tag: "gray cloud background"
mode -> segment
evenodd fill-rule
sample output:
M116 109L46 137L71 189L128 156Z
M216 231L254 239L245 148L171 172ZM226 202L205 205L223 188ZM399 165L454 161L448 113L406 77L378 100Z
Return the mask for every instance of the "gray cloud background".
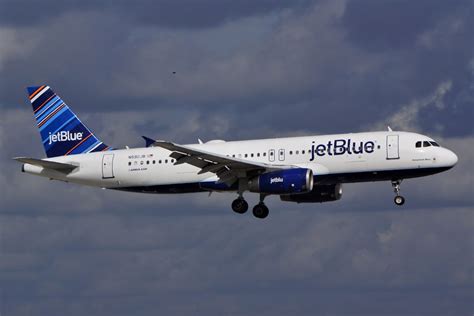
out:
M0 168L0 312L4 315L150 315L154 314L339 315L473 315L474 302L473 129L474 76L473 1L231 1L136 1L134 6L124 1L42 1L0 1ZM308 205L283 204L276 198L267 199L272 215L264 222L230 212L231 194L172 196L157 196L105 191L54 182L21 174L13 156L44 156L24 89L26 85L49 83L103 140L116 147L142 145L140 134L184 143L219 138L227 140L384 129L388 126L429 134L459 155L460 163L451 171L431 177L404 181L402 188L408 204L401 209L393 207L390 183L346 184L343 199L336 203Z

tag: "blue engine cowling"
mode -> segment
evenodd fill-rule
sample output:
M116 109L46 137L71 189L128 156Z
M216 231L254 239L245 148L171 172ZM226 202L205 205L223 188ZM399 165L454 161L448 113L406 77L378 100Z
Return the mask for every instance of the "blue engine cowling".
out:
M286 194L296 194L310 192L313 188L313 173L311 169L301 168L291 169L281 170L265 173L249 180L249 191L260 193L285 195Z

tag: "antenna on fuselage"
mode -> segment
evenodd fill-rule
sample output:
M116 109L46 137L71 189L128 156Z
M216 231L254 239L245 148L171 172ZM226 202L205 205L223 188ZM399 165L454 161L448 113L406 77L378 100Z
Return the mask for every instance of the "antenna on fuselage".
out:
M387 126L388 130L388 131L392 132L393 131L391 127L389 126Z

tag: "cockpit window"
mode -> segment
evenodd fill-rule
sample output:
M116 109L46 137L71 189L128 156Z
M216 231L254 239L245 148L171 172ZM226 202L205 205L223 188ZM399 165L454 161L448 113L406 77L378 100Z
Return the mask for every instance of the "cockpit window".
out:
M415 146L417 147L415 148L421 148L422 146L422 142L421 141L417 141Z
M423 141L423 147L430 147L431 145L429 141Z
M439 144L433 141L430 141L430 143L431 145L436 147L440 147Z

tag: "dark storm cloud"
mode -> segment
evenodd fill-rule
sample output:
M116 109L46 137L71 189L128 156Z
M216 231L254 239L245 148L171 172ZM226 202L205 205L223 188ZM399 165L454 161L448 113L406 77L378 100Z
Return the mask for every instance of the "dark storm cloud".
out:
M311 1L303 0L292 1L276 0L265 0L261 1L243 0L239 1L227 0L202 0L198 1L190 0L175 1L171 0L142 0L138 1L116 0L95 1L89 0L80 1L68 0L52 0L40 3L33 0L0 0L0 25L13 26L20 26L41 25L57 18L64 14L75 12L94 12L104 14L112 14L136 24L152 25L160 27L179 28L203 28L214 27L226 22L244 17L267 14L273 11L285 9L291 7L305 6Z
M260 314L262 309L271 314L283 309L299 314L310 314L321 310L336 314L346 314L358 309L364 314L388 309L396 314L444 314L457 311L463 313L469 310L468 289L471 279L469 275L471 243L464 238L472 228L472 222L464 220L470 211L453 209L446 211L419 210L414 214L403 213L379 214L368 213L292 212L295 220L287 221L287 215L278 212L263 226L248 219L224 215L175 217L102 215L74 217L41 215L37 217L1 216L10 224L3 229L4 242L1 278L6 300L5 311L12 315L21 314L22 309L27 308L49 314L58 308L75 316L85 312L110 314L117 310L138 309L139 315L147 315L157 311L180 311L185 314L208 311L219 314L223 310L233 310L237 313ZM359 297L340 306L340 298L346 296ZM148 305L143 306L132 298L144 298ZM403 294L407 291L419 300L410 300ZM34 279L26 271L41 271ZM196 294L207 300L197 305ZM390 303L372 300L380 296L387 299ZM442 302L429 299L443 295ZM270 298L286 296L283 302ZM409 303L397 307L393 301ZM147 297L155 297L155 302L148 301ZM233 303L226 300L226 296L231 296ZM108 304L96 305L101 300ZM418 234L423 226L423 235Z
M402 49L408 47L412 47L420 34L433 28L439 21L444 19L454 13L457 13L468 17L472 15L472 0L466 0L448 2L441 0L423 0L419 1L401 0L387 0L383 1L371 0L366 1L349 1L342 22L348 31L349 38L355 42L367 48L375 50Z
M474 101L474 64L472 2L376 1L261 2L239 1L140 2L0 1L0 170L0 313L7 315L154 315L158 314L343 315L447 315L472 314L473 284L473 152L472 105ZM220 138L229 140L382 129L388 125L429 134L458 154L460 161L454 169L436 176L404 181L401 189L408 201L402 210L393 206L390 182L345 185L343 200L334 203L307 205L284 204L276 197L267 198L272 215L264 222L230 212L231 194L160 196L134 194L76 186L22 174L12 156L44 156L24 88L27 84L49 83L100 138L115 147L143 146L142 135L184 143ZM257 197L247 194L250 204L257 203Z
M459 1L453 6L446 3L414 4L414 15L420 15L419 19L404 19L403 27L412 30L403 46L393 39L375 51L354 34L365 33L356 26L366 20L359 11L372 5L374 13L367 8L365 13L387 21L407 10L407 2L389 2L389 10L369 2L360 3L334 1L318 3L304 10L294 9L268 19L249 19L247 15L238 20L214 28L184 31L146 27L123 21L116 13L87 10L64 13L54 20L45 21L41 28L19 29L8 37L4 65L0 71L5 75L15 73L0 88L5 106L16 106L25 102L23 88L26 84L47 82L57 89L69 103L83 110L104 111L175 107L192 109L201 107L203 114L209 109L223 117L235 114L245 116L232 123L236 128L246 121L249 127L259 125L254 114L245 118L247 112L235 109L255 109L263 113L271 109L274 121L285 121L289 115L295 119L283 125L288 131L302 128L320 132L336 132L341 125L349 131L387 117L416 96L430 95L440 83L451 80L454 85L445 97L451 100L444 109L430 109L430 115L450 136L470 133L452 122L465 119L469 113L473 79L471 61L474 55L474 48L471 36L474 21L470 18L471 3ZM376 22L368 19L375 42L384 36L384 26L375 27ZM421 14L421 6L434 13L429 18ZM52 39L61 46L53 50L47 44ZM425 123L427 130L433 131L429 123ZM404 29L399 29L399 36L403 37ZM232 49L222 49L232 44ZM340 116L342 110L348 115Z

